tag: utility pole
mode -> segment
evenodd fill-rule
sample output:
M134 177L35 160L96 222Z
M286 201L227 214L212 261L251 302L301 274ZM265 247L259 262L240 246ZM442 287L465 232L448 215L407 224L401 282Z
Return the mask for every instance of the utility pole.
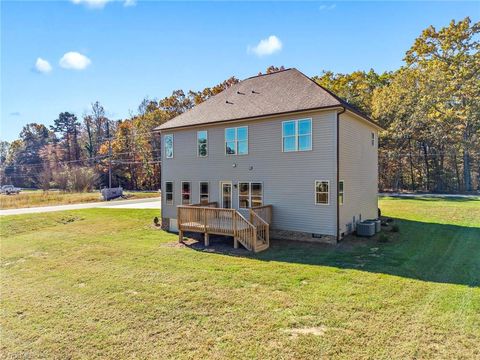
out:
M109 119L107 119L107 135L109 146L109 189L111 189L112 185L112 152L111 141L109 125Z

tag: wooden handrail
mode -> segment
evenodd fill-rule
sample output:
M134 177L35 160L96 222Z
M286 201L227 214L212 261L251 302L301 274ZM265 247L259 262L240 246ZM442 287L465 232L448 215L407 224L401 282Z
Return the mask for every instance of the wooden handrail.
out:
M251 222L255 227L256 231L256 238L262 242L266 245L269 246L269 224L263 219L254 211L251 208L250 212L250 216Z
M271 205L264 205L262 206L252 207L249 212L253 212L256 214L269 224L271 224L272 218L273 206Z
M235 211L236 225L236 230L234 236L249 250L255 252L256 242L257 237L256 236L256 230L255 226L248 221L244 216L237 211Z
M182 205L182 206L195 207L211 207L218 208L218 202L209 202L207 203L198 203L186 205Z
M271 206L266 206L259 208L249 209L249 215L250 221L235 209L218 208L209 206L203 206L181 205L177 207L177 221L179 233L179 240L181 241L184 231L200 232L205 234L205 243L207 247L209 242L208 234L214 234L234 236L235 244L239 242L248 250L256 252L260 244L259 250L264 250L269 244L269 224L267 220L271 215ZM266 220L261 216L266 216Z

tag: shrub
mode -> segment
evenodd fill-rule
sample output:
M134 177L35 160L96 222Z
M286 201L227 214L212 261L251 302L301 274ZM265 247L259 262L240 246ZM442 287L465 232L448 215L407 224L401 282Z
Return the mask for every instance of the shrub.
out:
M70 170L69 182L70 188L69 190L74 191L80 192L91 191L94 187L98 181L98 177L94 170L90 168L84 167L75 167Z
M68 189L69 181L69 176L68 169L67 167L63 167L58 170L52 172L52 177L54 182L59 189L65 191Z
M42 190L46 191L50 189L51 185L51 175L49 171L45 170L43 170L37 177L37 183L40 187Z
M381 233L378 238L378 241L382 243L384 243L388 242L388 237L385 233Z
M155 225L155 226L159 226L159 218L158 217L154 217L153 221Z
M53 172L52 177L58 188L64 191L74 191L79 192L90 191L94 188L98 181L98 176L93 169L86 167L74 167L70 168L65 166L60 169Z
M394 232L399 232L399 228L398 224L393 224L395 225L392 225L391 231Z

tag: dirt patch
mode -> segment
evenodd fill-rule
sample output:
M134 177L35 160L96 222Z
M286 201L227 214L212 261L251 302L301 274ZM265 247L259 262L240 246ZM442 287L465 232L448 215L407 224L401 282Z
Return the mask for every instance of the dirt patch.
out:
M56 220L57 223L66 225L67 224L74 222L83 220L83 218L78 216L68 215L64 216L63 216Z
M170 248L184 248L187 246L182 242L180 243L176 241L174 242L163 243L159 246L163 247Z
M300 335L307 335L322 336L326 333L327 329L327 327L322 325L323 326L313 327L300 328L290 329L284 329L283 332L287 333L291 336L293 337L297 337Z
M252 254L239 244L239 248L235 249L232 237L216 235L210 235L209 240L209 245L207 248L204 244L203 234L195 233L188 233L184 238L182 242L172 242L163 244L161 245L165 247L180 248L188 248L193 250L211 253L216 253L228 255L241 256L247 256Z

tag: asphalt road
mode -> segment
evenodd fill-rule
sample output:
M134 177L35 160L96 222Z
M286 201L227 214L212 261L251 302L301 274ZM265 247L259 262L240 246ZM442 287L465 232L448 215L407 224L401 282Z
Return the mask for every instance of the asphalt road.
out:
M140 209L161 209L161 200L158 198L148 198L146 199L124 200L114 200L107 202L100 202L88 203L74 204L50 206L15 209L0 210L0 216L11 215L16 215L36 213L81 209L94 208L117 208Z

